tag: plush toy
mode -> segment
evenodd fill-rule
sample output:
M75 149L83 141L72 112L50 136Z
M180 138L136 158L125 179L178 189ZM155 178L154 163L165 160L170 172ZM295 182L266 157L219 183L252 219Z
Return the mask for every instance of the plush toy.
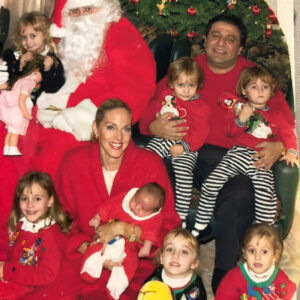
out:
M162 106L159 115L161 115L165 113L172 113L172 116L169 118L172 120L183 118L186 116L186 109L184 108L178 107L176 104L176 100L174 96L168 95L166 97L165 95L165 100L162 102Z
M162 106L160 112L161 115L165 113L169 112L173 114L173 117L179 117L179 112L177 108L175 106L175 97L170 95L167 95L162 103Z
M172 300L173 298L172 293L169 287L164 283L160 281L153 280L148 282L143 285L138 295L138 296L137 300L156 300L160 299L165 300Z

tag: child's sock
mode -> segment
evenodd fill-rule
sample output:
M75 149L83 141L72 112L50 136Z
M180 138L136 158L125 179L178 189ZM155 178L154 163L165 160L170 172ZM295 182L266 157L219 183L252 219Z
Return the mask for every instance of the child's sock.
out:
M186 223L186 219L181 219L181 227L184 229L186 229L187 225Z
M202 231L207 227L207 225L197 224L197 222L194 226L194 227L191 232L193 236L197 238Z

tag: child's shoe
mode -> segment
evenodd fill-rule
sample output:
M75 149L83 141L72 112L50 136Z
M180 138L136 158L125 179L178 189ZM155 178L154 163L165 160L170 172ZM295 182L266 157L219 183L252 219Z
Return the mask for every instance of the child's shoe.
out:
M22 156L23 154L19 151L18 147L14 146L10 146L8 149L7 156Z
M3 151L3 155L6 156L8 155L9 147L8 145L4 145Z

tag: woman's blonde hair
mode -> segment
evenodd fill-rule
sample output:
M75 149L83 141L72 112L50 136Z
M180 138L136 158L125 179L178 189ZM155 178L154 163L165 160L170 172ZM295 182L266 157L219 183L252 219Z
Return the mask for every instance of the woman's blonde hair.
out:
M54 184L49 174L43 172L37 171L32 171L25 174L19 181L15 189L13 207L8 220L8 225L11 231L15 231L19 220L23 215L20 206L20 199L24 192L26 188L30 189L35 182L37 184L48 193L48 198L53 197L54 201L51 207L49 207L45 217L49 217L56 221L60 228L62 232L67 233L71 229L72 223L71 219L67 215L61 208L60 204L59 199L55 190Z
M278 265L280 259L282 254L283 246L282 242L276 229L272 226L268 224L264 223L258 223L250 226L245 233L244 236L242 243L240 247L240 262L244 262L245 261L244 256L244 252L247 247L252 239L257 236L261 239L265 238L266 239L270 242L273 248L275 256L275 264Z
M196 238L186 229L180 228L176 228L169 232L165 237L163 241L163 243L161 247L156 254L154 258L154 263L156 267L160 267L161 266L161 262L160 258L162 254L165 250L166 244L168 240L172 240L173 238L180 237L187 241L191 248L194 253L194 257L195 261L199 261L200 257L200 251L199 244ZM194 271L194 273L199 274L199 263L197 267Z
M23 53L26 51L22 45L21 37L23 32L24 28L28 26L32 26L33 27L35 31L38 31L42 32L44 40L45 45L46 45L50 48L50 52L56 54L56 47L54 42L50 34L50 24L51 24L49 20L45 15L40 12L36 11L31 12L23 14L17 23L12 39L14 46L15 44L16 49L22 52Z
M240 74L236 89L237 95L244 98L246 96L243 94L243 90L245 90L248 84L259 79L271 86L271 97L272 97L276 94L277 86L276 88L276 83L274 79L270 73L265 69L259 66L254 66L256 67L251 67L243 69L243 70Z
M203 87L204 79L204 74L202 70L196 61L190 57L182 57L175 60L175 61L170 64L167 75L167 83L169 86L174 83L178 79L180 74L184 73L188 76L192 76L196 78L197 85L199 89Z

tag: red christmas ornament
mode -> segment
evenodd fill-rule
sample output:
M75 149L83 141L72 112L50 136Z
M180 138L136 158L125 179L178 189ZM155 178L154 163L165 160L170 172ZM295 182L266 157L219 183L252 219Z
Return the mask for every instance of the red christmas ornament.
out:
M138 0L130 0L130 3L135 4L136 4L140 1Z
M195 16L197 12L196 8L192 7L190 7L187 9L187 13L191 16Z
M277 20L277 17L273 11L271 14L270 12L269 19L273 22L277 22L278 18Z
M177 31L173 29L171 29L170 32L171 36L175 38L177 38L179 34L178 31Z
M187 35L188 38L195 38L193 37L197 36L198 33L194 31L190 31L192 32L188 32Z
M272 29L268 28L267 28L265 32L265 37L268 38L272 35Z
M251 8L251 10L254 16L256 16L260 14L260 8L257 4L255 5Z

